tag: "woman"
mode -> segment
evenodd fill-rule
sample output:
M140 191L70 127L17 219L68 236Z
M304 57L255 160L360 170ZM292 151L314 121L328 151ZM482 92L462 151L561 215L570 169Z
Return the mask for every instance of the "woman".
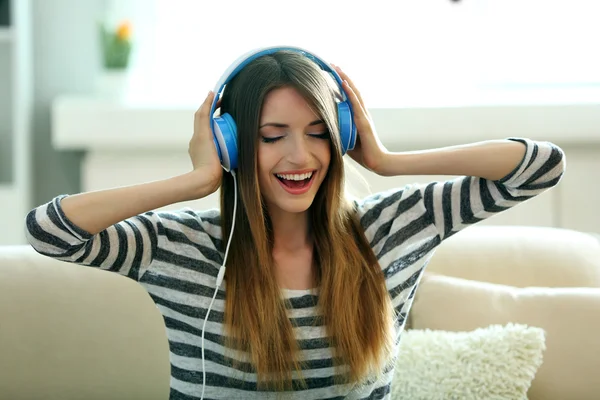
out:
M451 181L408 186L354 201L344 197L344 167L334 103L339 96L314 61L294 51L281 51L252 60L228 83L221 99L221 113L229 113L237 123L239 160L236 180L224 173L212 139L210 123L211 92L196 113L189 151L193 166L192 172L165 180L109 190L59 197L31 211L27 218L28 238L39 253L64 260L114 271L141 282L164 315L171 351L171 399L217 398L285 398L389 398L395 353L422 271L439 243L458 231L528 199L557 184L564 171L564 153L553 144L522 139L500 140L426 151L398 153L388 152L379 140L359 91L343 71L336 67L353 109L358 135L357 147L347 153L365 168L381 175L462 175ZM173 203L202 198L221 187L221 210L165 212L150 211ZM216 281L232 228L231 245L227 255L225 280L219 288ZM216 299L207 318L203 340L202 324L216 289ZM233 219L235 183L239 192L235 225Z

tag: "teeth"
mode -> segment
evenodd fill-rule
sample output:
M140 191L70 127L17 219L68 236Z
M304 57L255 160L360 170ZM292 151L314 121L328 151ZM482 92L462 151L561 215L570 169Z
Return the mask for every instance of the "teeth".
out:
M300 174L276 174L276 176L283 179L290 180L298 181L307 179L311 177L313 173L309 172L310 173Z

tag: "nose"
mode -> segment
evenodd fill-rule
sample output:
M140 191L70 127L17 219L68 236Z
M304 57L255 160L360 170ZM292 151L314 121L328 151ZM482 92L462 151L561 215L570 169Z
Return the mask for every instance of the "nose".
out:
M310 150L304 133L298 133L291 136L295 139L288 141L290 145L288 149L288 160L295 165L302 166L307 164L310 158Z

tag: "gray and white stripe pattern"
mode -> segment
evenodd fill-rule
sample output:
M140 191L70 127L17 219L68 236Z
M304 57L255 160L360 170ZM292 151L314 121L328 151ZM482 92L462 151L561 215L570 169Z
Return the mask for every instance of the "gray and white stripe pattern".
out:
M202 211L150 212L125 220L96 235L91 235L69 221L61 209L60 200L66 196L58 196L50 202L31 211L26 218L27 235L32 246L40 253L54 258L116 272L138 281L149 293L164 317L170 346L171 360L171 400L199 399L202 387L201 352L201 327L216 284L217 273L223 260L223 248L219 212L215 210ZM361 223L381 266L397 317L396 325L398 342L421 275L436 247L445 239L462 229L503 211L539 194L557 184L563 174L565 165L563 152L553 144L513 138L527 146L526 156L513 172L497 182L474 177L463 177L448 181L409 186L370 196L356 203ZM331 350L316 307L318 292L283 290L284 296L290 300L289 316L294 326L304 364L303 374L309 389L300 389L296 379L294 392L279 394L256 391L256 376L246 358L234 369L232 357L237 354L224 350L223 317L226 286L225 281L218 293L206 327L205 340L206 373L207 383L205 398L220 399L389 399L390 387L394 370L394 359L390 359L385 373L381 380L358 387L336 384Z

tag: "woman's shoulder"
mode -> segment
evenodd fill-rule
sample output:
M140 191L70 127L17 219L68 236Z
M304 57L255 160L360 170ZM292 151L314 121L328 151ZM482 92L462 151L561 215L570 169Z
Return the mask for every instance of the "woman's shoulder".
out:
M382 210L400 202L416 203L422 200L422 191L423 185L414 183L370 193L361 197L353 195L348 196L359 216L362 216L370 212L380 212Z
M201 210L194 210L188 207L181 209L181 213L182 212L195 218L200 219L204 221L210 222L211 224L220 226L221 222L221 213L220 209L214 208L207 209Z
M205 228L210 229L221 229L221 213L220 209L215 208L200 210L194 210L190 208L185 208L181 211L183 212L199 221Z
M188 207L187 207L176 210L159 211L155 213L156 217L161 220L165 227L178 225L187 227L199 231L205 232L218 239L221 235L221 215L220 210L215 208L200 210L195 210Z

